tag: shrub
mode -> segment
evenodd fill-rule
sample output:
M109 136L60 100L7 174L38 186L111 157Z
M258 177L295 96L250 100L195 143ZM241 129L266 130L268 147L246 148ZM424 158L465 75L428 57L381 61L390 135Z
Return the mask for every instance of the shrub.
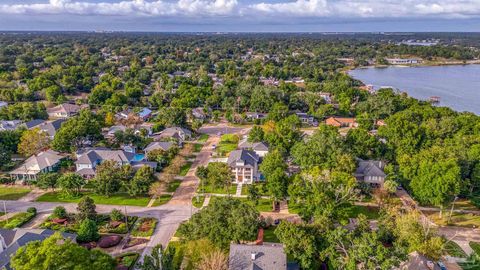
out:
M95 220L96 218L96 206L94 202L90 197L86 196L79 201L77 208L78 214L77 213L78 220L83 221L81 220L88 219Z
M99 239L99 236L96 223L94 221L87 218L83 220L78 231L77 237L77 241L80 242L88 242L95 241Z
M27 209L27 213L30 213L36 215L37 213L37 209L34 207L30 207Z
M54 208L53 212L53 216L56 218L58 218L63 219L67 217L67 213L66 209L62 206L58 206Z
M8 219L8 223L6 219L0 222L0 228L11 229L20 227L28 222L34 217L35 217L36 213L28 212L21 212Z
M110 214L110 219L113 221L122 221L124 219L124 215L123 214L120 210L116 209L113 209Z
M149 237L154 234L153 233L155 229L157 222L158 221L154 218L140 218L135 225L131 233L132 236L143 237Z
M113 247L117 245L121 242L122 238L121 236L115 235L102 236L98 243L98 246L102 248L108 248Z

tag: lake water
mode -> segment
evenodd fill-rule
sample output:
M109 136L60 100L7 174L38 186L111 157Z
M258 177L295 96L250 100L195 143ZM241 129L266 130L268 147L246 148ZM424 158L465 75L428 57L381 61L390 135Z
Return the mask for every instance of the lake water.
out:
M456 65L454 66L412 67L365 68L349 71L350 75L368 85L373 85L375 89L385 86L390 86L404 92L415 98L425 100L432 96L440 96L440 101L439 106L447 106L458 111L466 111L473 112L480 116L480 65Z

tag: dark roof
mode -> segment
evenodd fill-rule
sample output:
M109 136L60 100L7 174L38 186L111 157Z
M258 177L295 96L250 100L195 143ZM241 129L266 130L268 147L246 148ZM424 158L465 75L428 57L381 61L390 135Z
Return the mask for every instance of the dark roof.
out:
M265 270L278 270L287 269L287 259L282 244L266 243L262 245L254 245L232 244L230 245L229 264L229 270L248 270L252 269ZM256 254L253 260L252 254Z
M49 136L54 137L58 129L60 129L62 123L66 121L65 119L58 119L56 120L45 122L39 125L38 128L43 131L47 133Z
M239 149L251 149L255 151L268 151L269 149L267 144L263 142L249 142L246 140L241 142L240 142L238 146Z
M259 161L259 157L254 151L248 150L233 150L229 155L229 156L227 160L227 164L232 167L236 167L236 162L241 161L245 162L245 166L250 166L254 167L258 162Z
M45 120L41 119L35 119L30 121L29 121L24 124L28 130L29 129L36 127L41 124L45 122Z
M383 170L385 164L381 161L371 160L364 160L358 159L358 165L356 170L355 175L370 176L375 176L386 177L386 175Z

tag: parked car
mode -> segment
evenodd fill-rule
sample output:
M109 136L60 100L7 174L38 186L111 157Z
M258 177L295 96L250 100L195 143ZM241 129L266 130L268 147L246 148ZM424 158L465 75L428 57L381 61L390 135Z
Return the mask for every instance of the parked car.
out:
M437 264L440 268L442 270L447 270L447 268L444 263L439 261L438 263L437 261Z

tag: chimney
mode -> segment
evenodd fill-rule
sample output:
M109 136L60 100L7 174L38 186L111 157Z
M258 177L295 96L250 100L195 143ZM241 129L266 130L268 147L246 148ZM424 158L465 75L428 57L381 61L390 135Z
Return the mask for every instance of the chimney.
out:
M253 262L256 258L256 255L258 255L254 252L252 252L251 255L251 259Z

